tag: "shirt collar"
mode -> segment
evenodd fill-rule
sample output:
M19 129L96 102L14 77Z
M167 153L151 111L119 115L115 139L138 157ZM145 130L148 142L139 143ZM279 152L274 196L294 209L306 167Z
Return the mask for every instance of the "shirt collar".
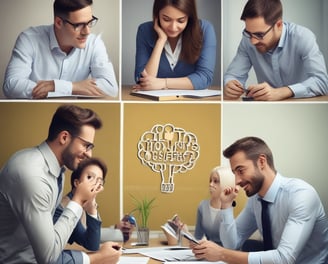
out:
M282 176L278 173L277 173L272 183L264 197L262 199L266 201L270 203L273 203L275 200L279 190L282 183ZM259 196L258 195L258 199L261 199Z
M55 49L56 48L60 49L57 39L55 35L54 29L54 25L53 24L50 28L49 34L50 40L50 46L51 50Z
M62 173L65 171L65 167L60 167L59 163L56 156L55 155L49 146L46 142L42 142L38 147L44 158L46 163L47 163L50 173L57 177Z
M278 45L279 48L283 48L283 47L286 42L287 28L287 24L284 22L283 21L282 32Z

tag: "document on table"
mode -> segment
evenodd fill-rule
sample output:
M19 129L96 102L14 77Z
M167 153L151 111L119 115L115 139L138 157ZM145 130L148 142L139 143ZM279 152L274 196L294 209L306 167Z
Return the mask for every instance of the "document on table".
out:
M149 257L131 257L121 256L119 261L118 264L147 264L149 260Z
M169 89L171 90L161 90L139 91L132 91L131 94L134 95L147 97L151 99L154 99L159 101L172 100L177 100L185 98L203 98L222 95L220 90L212 90L208 89L198 90L173 90Z
M196 261L184 261L183 264L225 264L225 262L219 261L211 262L213 261L206 261L198 260ZM163 262L163 264L178 264L181 262L179 261L170 261L166 262Z

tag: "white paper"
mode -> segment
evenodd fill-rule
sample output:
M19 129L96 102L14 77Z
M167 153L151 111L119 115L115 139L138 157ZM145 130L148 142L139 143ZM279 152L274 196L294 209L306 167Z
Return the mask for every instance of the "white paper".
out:
M199 98L206 97L222 95L220 90L211 90L207 89L199 90L174 90L170 89L168 90L159 90L141 91L137 91L133 93L138 94L153 96L157 97L174 96L194 97L196 98L199 97Z
M149 260L149 257L131 257L121 256L119 261L118 264L147 264Z
M184 261L183 264L207 264L205 263L210 264L225 264L225 262L219 261L214 262L210 261L203 261L200 260L196 261ZM165 264L181 264L181 262L179 261L171 261L167 262L168 261L162 263Z

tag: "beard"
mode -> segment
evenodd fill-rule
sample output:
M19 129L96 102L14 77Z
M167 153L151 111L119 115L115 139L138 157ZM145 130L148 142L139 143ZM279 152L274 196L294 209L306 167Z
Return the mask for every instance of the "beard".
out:
M71 144L69 144L64 150L62 154L62 157L63 163L68 169L72 170L72 171L77 169L79 163L77 162L76 161L77 155L72 152L71 148Z
M256 167L254 175L252 178L252 181L247 183L248 184L252 187L251 188L246 190L245 191L245 192L248 197L252 196L257 193L259 192L262 187L264 179L264 175L260 172L258 168Z

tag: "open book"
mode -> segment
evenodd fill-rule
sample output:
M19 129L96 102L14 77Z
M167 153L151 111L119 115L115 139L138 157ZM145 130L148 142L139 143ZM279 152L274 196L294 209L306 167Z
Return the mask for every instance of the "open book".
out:
M220 90L212 90L208 89L200 90L173 90L169 89L171 90L154 90L146 91L132 90L131 94L134 95L139 96L146 97L150 99L161 101L174 100L179 100L187 98L203 98L222 95Z

